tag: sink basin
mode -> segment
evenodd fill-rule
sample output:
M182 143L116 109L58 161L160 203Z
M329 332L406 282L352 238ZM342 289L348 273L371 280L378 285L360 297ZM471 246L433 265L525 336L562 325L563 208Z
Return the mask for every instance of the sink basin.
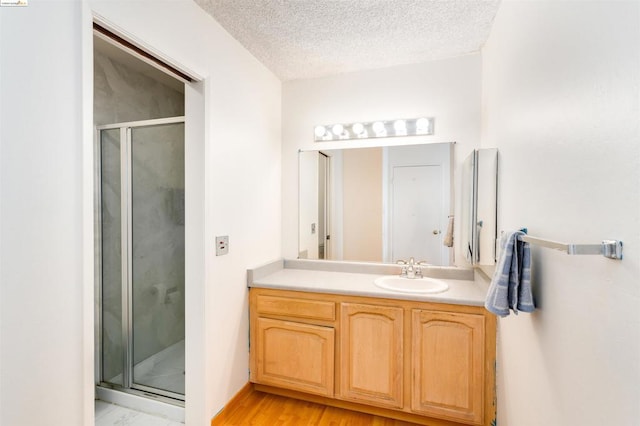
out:
M396 276L383 276L374 280L374 284L379 287L388 290L404 293L440 293L448 290L449 286L444 282L440 280L431 278L418 278L412 279Z

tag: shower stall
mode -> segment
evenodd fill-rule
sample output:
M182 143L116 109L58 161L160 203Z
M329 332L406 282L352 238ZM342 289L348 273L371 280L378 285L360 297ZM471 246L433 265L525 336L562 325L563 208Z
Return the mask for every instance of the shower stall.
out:
M97 126L96 131L97 172L96 187L96 276L97 286L96 333L97 339L96 380L99 388L106 388L133 394L148 396L178 405L183 404L185 391L185 178L184 151L184 117L168 118Z

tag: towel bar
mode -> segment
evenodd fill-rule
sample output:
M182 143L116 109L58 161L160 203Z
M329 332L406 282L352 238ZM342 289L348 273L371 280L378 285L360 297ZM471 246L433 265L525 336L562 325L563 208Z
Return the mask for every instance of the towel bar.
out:
M623 257L623 245L622 241L614 240L605 240L598 244L570 244L547 240L527 235L522 235L518 237L522 241L548 248L550 248L566 252L569 255L602 255L607 258L621 260Z

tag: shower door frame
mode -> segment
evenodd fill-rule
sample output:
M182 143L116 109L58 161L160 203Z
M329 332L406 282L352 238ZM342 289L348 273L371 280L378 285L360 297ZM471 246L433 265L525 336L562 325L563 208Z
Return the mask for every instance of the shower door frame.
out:
M96 340L95 381L98 386L143 396L148 396L184 407L185 395L140 384L134 382L133 347L133 288L131 284L133 280L133 245L131 228L132 220L132 129L161 125L185 123L185 116L125 122L95 126L94 139L95 169L95 216L94 230L95 234L95 281L96 285L95 332ZM122 303L123 385L107 382L103 379L103 346L102 333L103 319L102 296L102 166L101 131L119 129L121 175L121 267Z

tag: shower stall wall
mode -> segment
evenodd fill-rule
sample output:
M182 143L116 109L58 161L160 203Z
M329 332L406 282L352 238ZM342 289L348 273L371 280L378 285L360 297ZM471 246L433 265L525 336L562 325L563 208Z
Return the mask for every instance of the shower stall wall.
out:
M99 385L120 390L161 396L184 402L185 326L185 265L184 228L185 224L184 137L184 116L101 126L97 127L98 179L98 269L99 273L97 333L99 347Z

